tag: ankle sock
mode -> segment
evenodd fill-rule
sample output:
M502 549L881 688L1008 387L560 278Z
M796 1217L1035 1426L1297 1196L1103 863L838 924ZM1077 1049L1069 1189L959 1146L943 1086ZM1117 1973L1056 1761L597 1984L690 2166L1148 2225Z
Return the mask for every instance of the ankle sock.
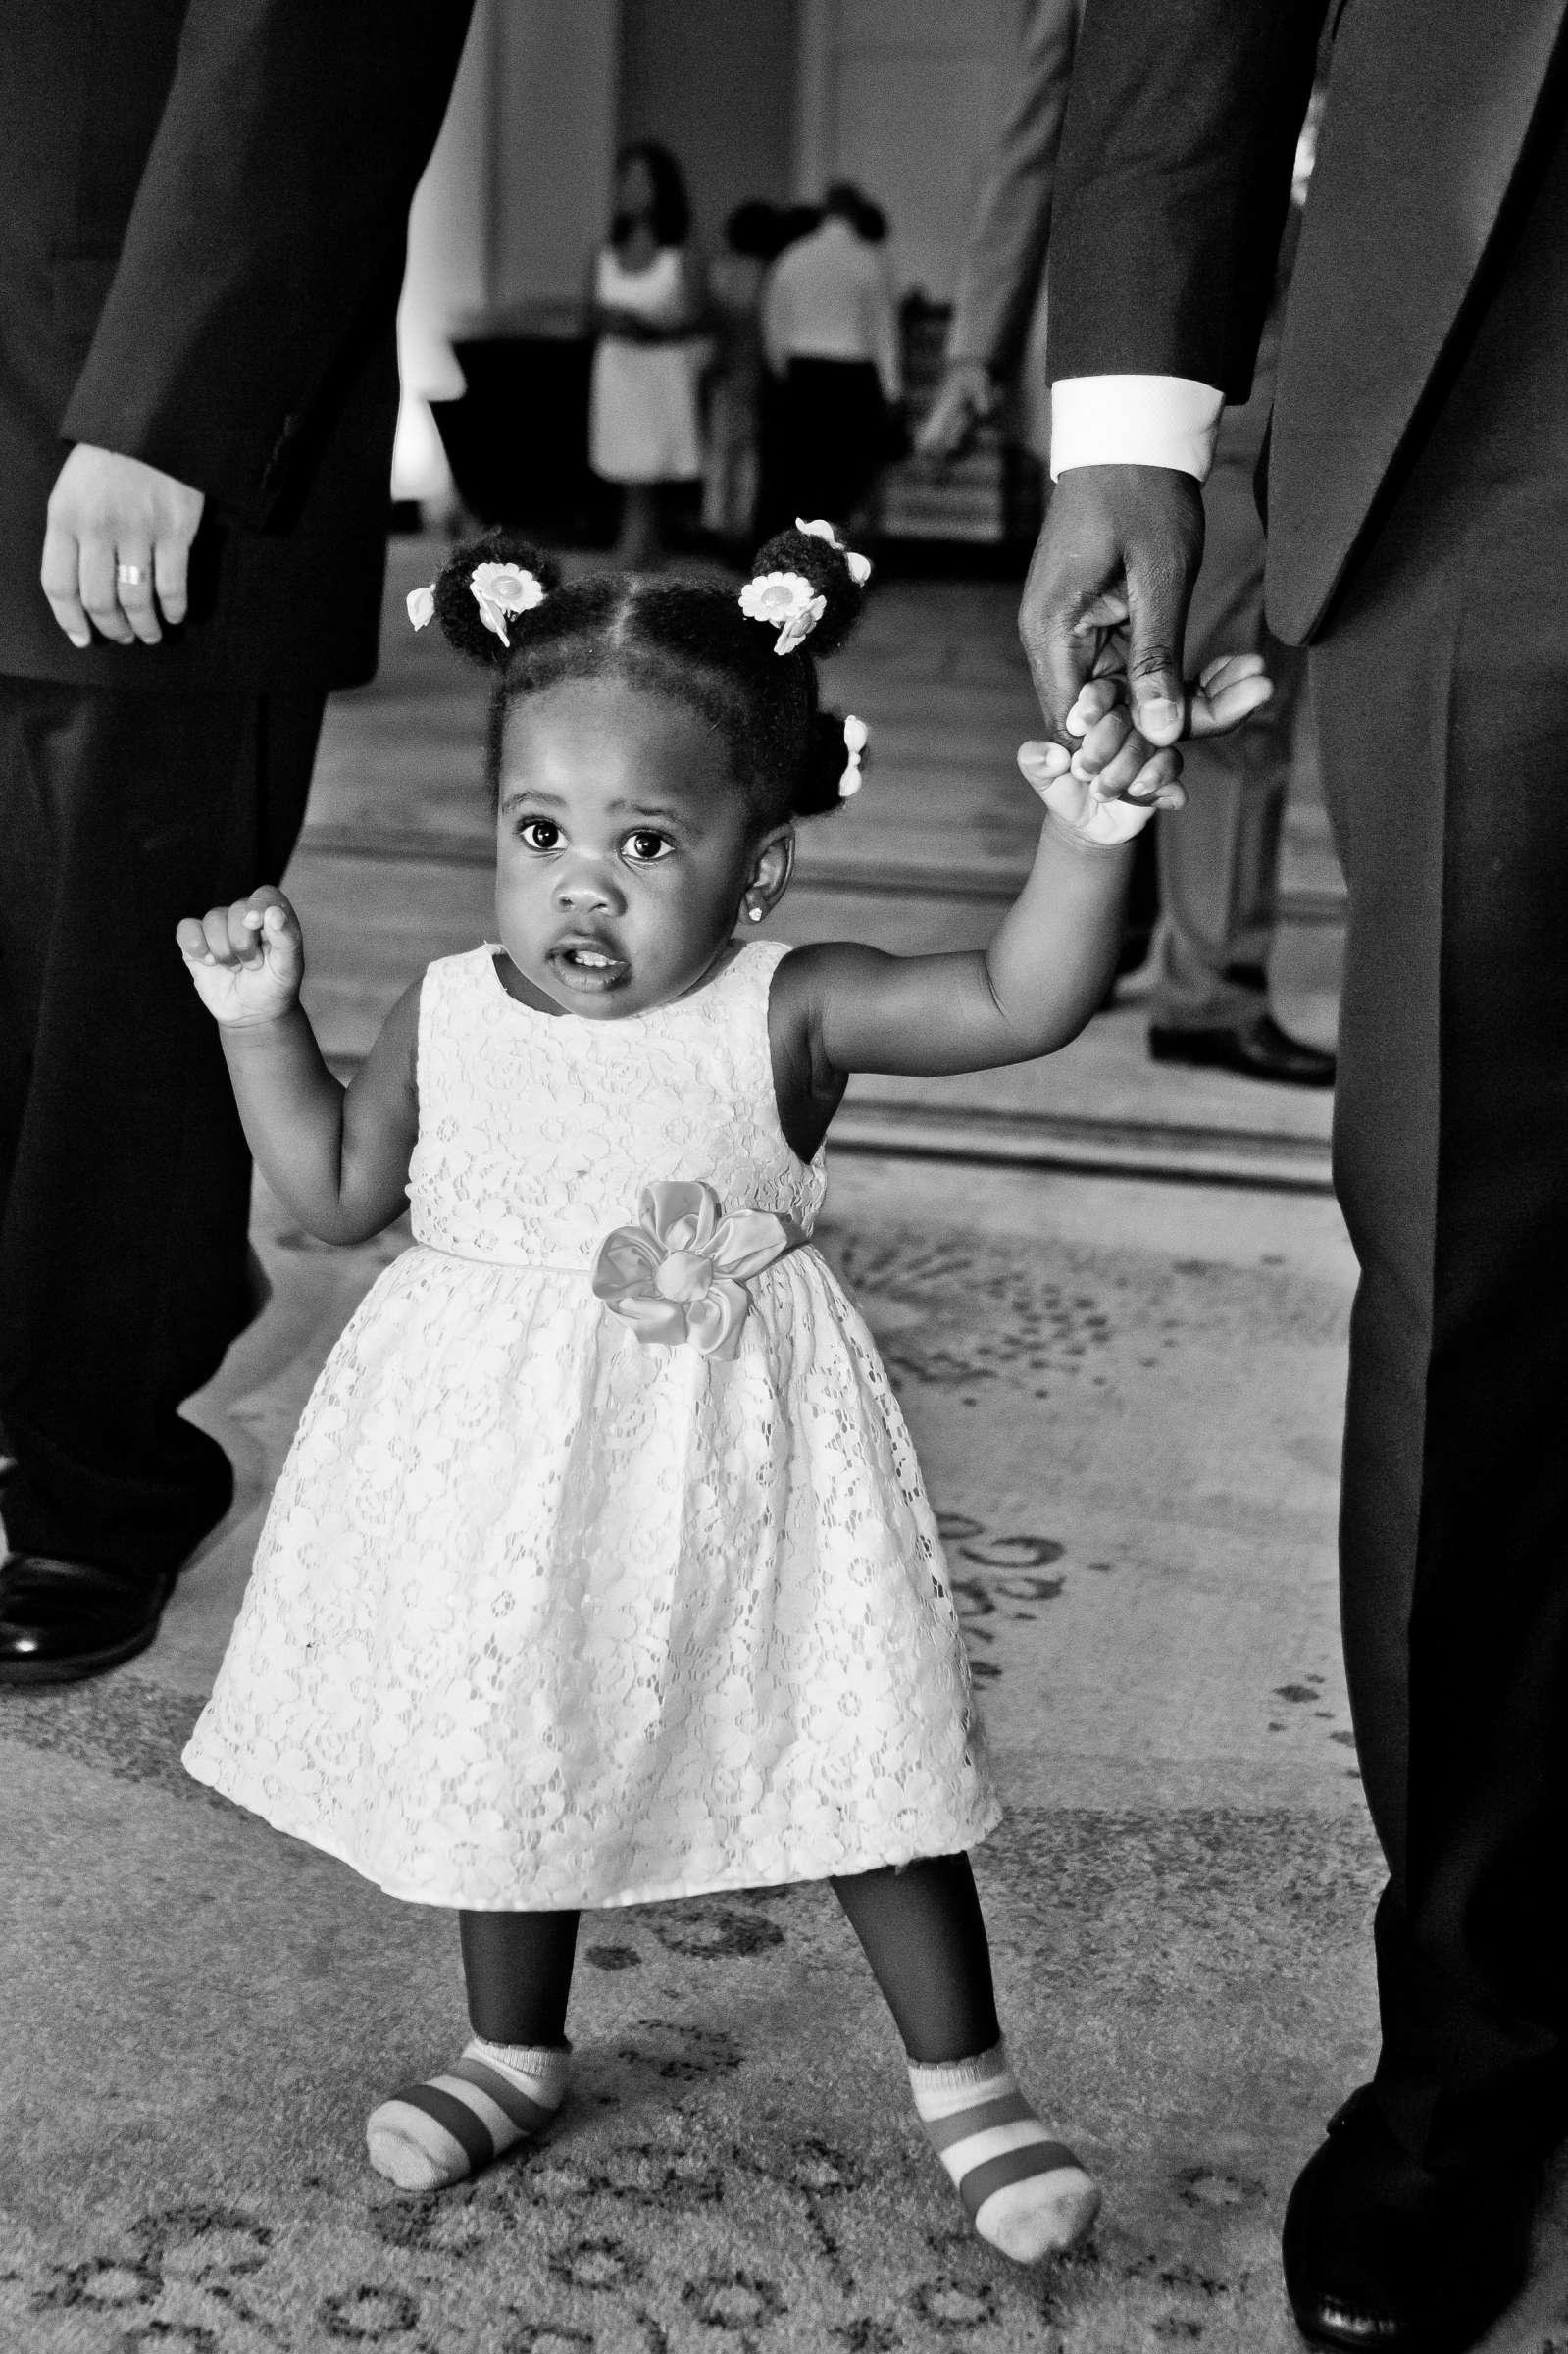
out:
M367 2144L373 2168L404 2191L428 2191L447 2187L474 2175L522 2140L536 2134L552 2120L565 2095L569 2048L507 2046L474 2037L449 2071L401 2090L373 2111L367 2123Z
M1073 2246L1090 2228L1100 2203L1100 2191L1072 2151L1053 2136L1019 2088L1001 2041L988 2052L950 2064L908 2064L916 2111L957 2189L978 2234L1018 2262L1029 2263Z

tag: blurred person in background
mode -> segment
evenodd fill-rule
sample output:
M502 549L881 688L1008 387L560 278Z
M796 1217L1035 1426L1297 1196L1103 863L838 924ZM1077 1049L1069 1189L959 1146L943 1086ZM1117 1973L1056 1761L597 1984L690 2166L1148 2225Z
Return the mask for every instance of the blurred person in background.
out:
M1266 651L1276 692L1270 706L1244 729L1195 744L1186 754L1187 808L1149 830L1158 863L1158 916L1153 929L1149 1049L1155 1060L1217 1067L1251 1077L1313 1087L1333 1084L1334 1055L1286 1033L1270 1011L1268 964L1277 923L1279 851L1299 730L1306 725L1303 658L1269 634L1263 613L1264 534L1252 484L1272 403L1283 295L1306 191L1307 171L1302 169L1249 402L1223 414L1212 471L1204 487L1205 553L1188 623L1186 668L1192 676L1219 653ZM920 454L938 465L957 455L1022 365L1045 273L1059 146L1085 0L1027 0L1015 96L983 187L961 270L941 386L917 439ZM1131 931L1121 969L1134 962L1147 936Z
M674 155L657 141L642 141L627 146L617 160L614 212L609 239L593 258L590 294L592 323L598 335L590 385L589 457L594 473L624 487L622 525L613 559L622 569L653 569L661 560L667 539L671 486L700 481L704 466L699 418L699 382L711 348L703 338L705 292L701 269L690 245L690 212L683 177Z
M787 241L786 222L779 207L754 198L736 207L726 222L724 250L711 263L709 285L715 358L706 388L703 522L705 530L728 548L749 547L754 535L760 488L763 388L765 376L761 316L767 270Z
M768 365L774 379L772 447L763 530L783 528L799 516L849 526L869 497L901 408L902 377L898 322L885 247L886 219L851 182L836 181L826 192L820 225L782 253L768 280L763 306L763 333Z

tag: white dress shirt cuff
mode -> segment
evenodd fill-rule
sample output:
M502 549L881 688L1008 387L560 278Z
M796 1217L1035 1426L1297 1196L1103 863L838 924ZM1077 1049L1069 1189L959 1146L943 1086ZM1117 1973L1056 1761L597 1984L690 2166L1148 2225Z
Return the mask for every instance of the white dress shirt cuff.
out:
M1155 375L1106 375L1059 380L1051 387L1051 477L1054 482L1066 470L1093 465L1134 464L1160 466L1186 472L1202 482L1210 471L1217 429L1224 404L1222 391L1198 381Z

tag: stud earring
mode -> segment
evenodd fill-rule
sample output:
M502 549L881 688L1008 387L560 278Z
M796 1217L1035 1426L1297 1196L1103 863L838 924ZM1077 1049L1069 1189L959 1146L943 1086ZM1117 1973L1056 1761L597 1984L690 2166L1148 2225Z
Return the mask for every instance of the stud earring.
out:
M748 920L754 923L759 922L764 918L765 908L755 902L749 902L747 909Z

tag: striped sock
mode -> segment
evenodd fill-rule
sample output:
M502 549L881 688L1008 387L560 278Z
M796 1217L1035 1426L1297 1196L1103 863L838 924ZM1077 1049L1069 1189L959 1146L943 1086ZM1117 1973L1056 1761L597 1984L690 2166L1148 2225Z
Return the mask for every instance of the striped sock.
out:
M400 2091L373 2111L367 2123L367 2143L372 2166L402 2190L427 2191L447 2187L472 2175L525 2138L538 2134L553 2117L565 2096L569 2049L500 2045L475 2036L449 2071Z
M1017 2262L1030 2263L1073 2246L1090 2227L1100 2205L1100 2190L1070 2149L1051 2135L1018 2086L1003 2044L976 2057L942 2065L908 2064L916 2109L959 2194L978 2234Z

